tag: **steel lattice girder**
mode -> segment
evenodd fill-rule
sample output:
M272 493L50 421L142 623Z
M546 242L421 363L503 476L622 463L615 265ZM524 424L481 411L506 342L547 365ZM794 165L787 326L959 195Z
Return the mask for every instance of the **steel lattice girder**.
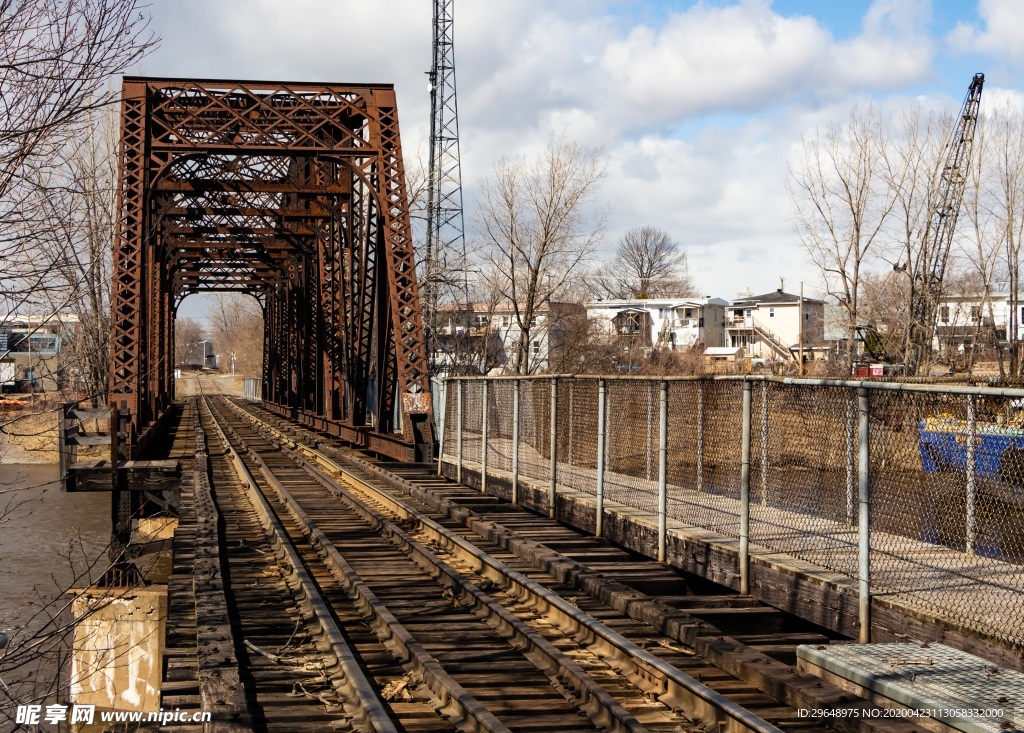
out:
M182 298L193 292L224 290L251 293L263 304L265 320L264 398L278 409L400 459L426 459L431 445L429 384L394 90L392 86L124 78L118 220L113 297L112 400L131 413L131 434L142 440L172 400L173 315Z

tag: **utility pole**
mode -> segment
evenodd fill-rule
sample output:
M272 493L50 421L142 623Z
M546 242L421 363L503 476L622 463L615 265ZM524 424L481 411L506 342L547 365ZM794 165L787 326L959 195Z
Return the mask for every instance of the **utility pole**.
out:
M803 377L804 373L804 285L802 280L800 284L799 305L798 313L799 325L799 352L798 375Z
M460 256L463 274L464 302L469 301L464 224L454 50L454 0L433 0L433 64L428 74L431 99L431 120L426 248L422 289L427 341L427 358L433 367L435 347L433 329L436 325L436 312L440 294L439 287L446 274L439 270L443 264L450 273L450 263L444 260L453 253Z

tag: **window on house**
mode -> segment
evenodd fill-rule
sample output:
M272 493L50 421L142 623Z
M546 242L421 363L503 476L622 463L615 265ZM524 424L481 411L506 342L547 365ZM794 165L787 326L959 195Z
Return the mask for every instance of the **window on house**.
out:
M502 319L502 326L507 328L510 324L510 317L508 316L503 316Z
M686 309L685 310L685 318L689 318L693 317L693 309L689 308L688 308Z
M538 355L540 351L540 347L541 343L539 340L534 340L532 343L532 347L533 355Z
M949 306L940 306L940 321L944 323L949 323L950 313Z
M769 317L774 317L775 315L775 310L774 308L770 308L769 311Z
M970 314L972 322L976 322L980 320L982 311L981 306L971 306L970 310Z

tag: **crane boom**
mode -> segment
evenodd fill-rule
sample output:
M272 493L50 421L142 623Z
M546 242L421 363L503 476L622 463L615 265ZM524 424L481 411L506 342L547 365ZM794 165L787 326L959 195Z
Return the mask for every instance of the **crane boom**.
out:
M933 205L929 209L927 227L923 234L922 255L912 288L911 303L911 330L918 330L918 336L914 340L919 350L914 365L921 365L921 356L930 352L931 344L947 263L968 177L984 79L984 74L976 73L973 78L953 132L945 146L943 164Z

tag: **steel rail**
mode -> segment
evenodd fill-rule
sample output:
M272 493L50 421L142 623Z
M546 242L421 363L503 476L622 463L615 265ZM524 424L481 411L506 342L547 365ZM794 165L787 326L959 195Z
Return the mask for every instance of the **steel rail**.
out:
M219 425L206 397L199 396L200 405L213 417L213 425L230 455L232 464L239 476L248 488L247 494L256 510L261 523L287 560L294 578L317 620L341 669L341 679L331 675L332 683L342 699L356 729L376 733L398 733L398 729L359 664L358 659L331 615L330 610L276 515L260 490L253 476Z
M490 624L513 637L520 652L551 680L555 688L568 688L573 699L572 704L587 715L599 728L614 733L641 733L647 730L580 666L520 619L399 527L303 458L263 434L266 441L288 454L326 490L343 501L365 521L432 575L437 582L459 595L461 601L487 615ZM296 520L310 535L312 544L329 557L328 565L336 567L344 576L339 578L352 593L359 595L366 608L378 616L379 633L399 641L407 655L423 649L368 588L294 497L279 481L254 448L245 444L244 439L235 432L236 439L242 443L271 486ZM449 682L439 679L437 693L451 695L463 706L471 718L480 720L483 726L473 730L504 731L508 729L449 676ZM448 677L437 661L424 650L423 674Z
M580 634L601 644L619 669L636 683L662 687L660 699L685 712L687 716L705 722L708 731L751 731L755 733L782 733L780 729L638 646L551 591L484 552L459 536L390 495L374 487L322 452L285 435L278 429L228 401L230 408L251 424L261 424L269 433L278 435L281 449L294 455L342 493L347 493L336 481L311 465L300 453L306 453L342 476L345 480L404 518L416 520L421 528L436 541L468 556L492 581L505 583L534 605L549 609L549 615L569 634Z

